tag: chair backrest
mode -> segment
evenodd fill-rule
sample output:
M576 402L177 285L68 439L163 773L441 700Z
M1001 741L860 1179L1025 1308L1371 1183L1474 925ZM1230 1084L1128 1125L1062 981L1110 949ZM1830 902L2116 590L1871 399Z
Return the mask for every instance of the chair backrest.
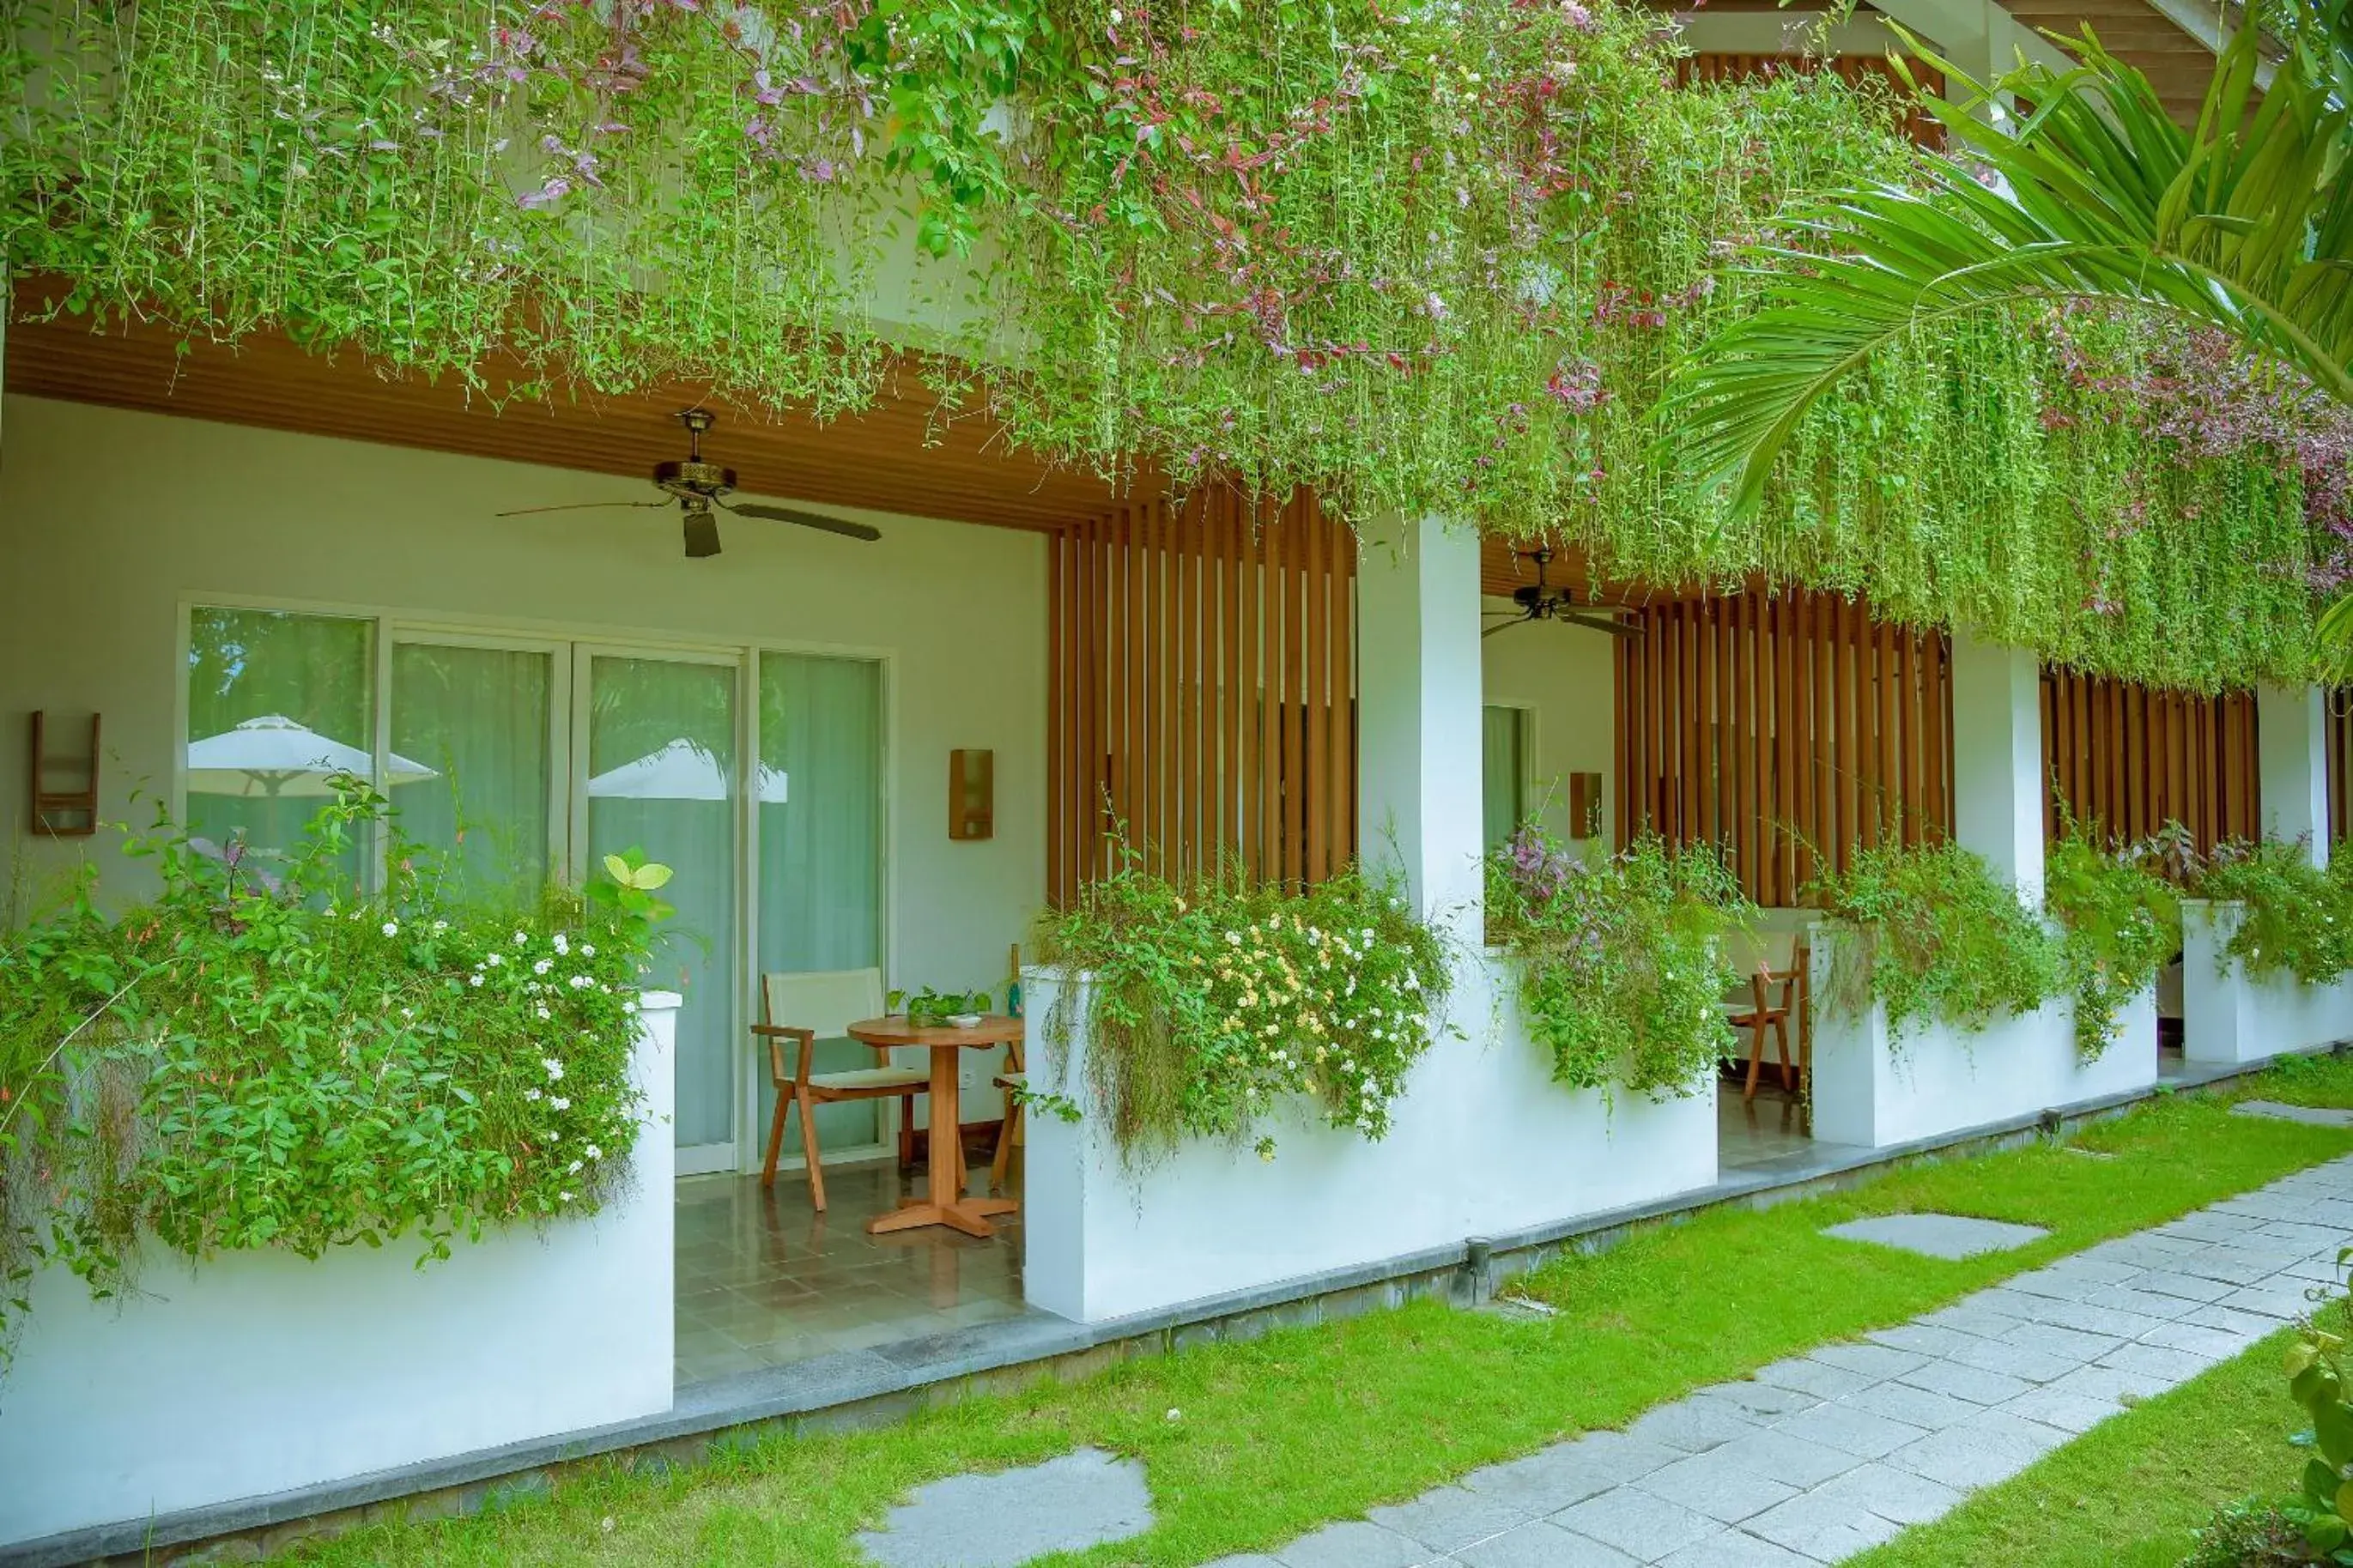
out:
M1732 931L1725 939L1726 956L1745 985L1761 965L1778 976L1791 970L1799 941L1799 932L1766 931Z
M842 1037L851 1024L882 1016L885 1003L881 971L877 968L827 972L769 972L762 977L765 1020L772 1025L809 1029L819 1040Z

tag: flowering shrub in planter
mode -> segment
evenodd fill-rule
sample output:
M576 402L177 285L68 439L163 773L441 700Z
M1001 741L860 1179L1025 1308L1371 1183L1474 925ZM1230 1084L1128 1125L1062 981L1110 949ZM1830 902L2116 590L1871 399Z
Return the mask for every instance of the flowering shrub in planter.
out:
M1891 1042L1932 1019L1974 1032L2003 1015L2028 1015L2062 992L2065 978L2060 942L1980 856L1952 843L1888 845L1853 851L1845 874L1823 877L1809 891L1828 915L1851 928L1852 940L1839 942L1824 1002L1841 1012L1859 1016L1875 1002L1884 1003Z
M2073 992L2078 1053L2087 1062L2102 1056L2117 1035L2121 1010L2155 982L2158 973L2180 950L2183 942L2180 900L2176 889L2148 868L2147 848L2137 846L2111 852L2103 843L2096 828L2069 820L2063 838L2050 847L2045 870L2045 907L2063 928L2062 962L2067 985Z
M2193 894L2216 902L2242 904L2245 913L2224 948L2224 957L2242 960L2251 978L2285 972L2306 984L2326 984L2353 967L2353 894L2345 868L2325 872L2313 866L2300 845L2267 840L2221 844L2190 877Z
M1123 851L1111 876L1087 886L1073 905L1042 918L1036 938L1040 962L1089 976L1088 1086L1124 1154L1133 1157L1172 1149L1181 1136L1249 1139L1280 1098L1301 1093L1318 1099L1330 1123L1380 1139L1409 1068L1432 1044L1432 1018L1451 978L1441 939L1413 914L1399 888L1354 868L1304 891L1250 882L1229 871L1182 887L1142 868L1134 853ZM1050 1050L1069 1040L1072 1021L1060 1004L1043 1024ZM1272 1139L1260 1135L1259 1152L1271 1158Z
M1515 958L1529 1034L1554 1054L1554 1079L1574 1089L1605 1089L1613 1082L1657 1099L1691 1095L1736 1044L1718 1001L1740 978L1724 952L1722 938L1755 914L1722 860L1702 848L1675 851L1649 833L1599 865L1588 866L1558 841L1530 824L1490 854L1485 868L1488 937Z
M86 879L63 907L0 943L0 1331L22 1321L30 1276L50 1261L71 1267L99 1297L119 1291L143 1232L195 1258L235 1248L280 1247L311 1258L340 1246L416 1238L427 1261L491 1226L595 1211L628 1170L639 1100L628 1078L638 984L668 870L616 857L587 897L554 888L503 905L454 896L437 859L396 842L385 889L363 894L339 864L356 830L385 815L382 796L347 779L280 869L267 870L237 842L220 851L164 829L129 847L158 864L162 893L116 917L100 912Z

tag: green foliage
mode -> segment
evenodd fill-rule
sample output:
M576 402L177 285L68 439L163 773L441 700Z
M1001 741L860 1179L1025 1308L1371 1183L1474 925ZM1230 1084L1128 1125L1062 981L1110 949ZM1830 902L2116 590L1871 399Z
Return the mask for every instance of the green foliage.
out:
M2314 1562L2304 1531L2274 1503L2248 1498L2226 1505L2197 1533L2195 1548L2180 1561L2179 1568L2287 1568Z
M1741 978L1725 956L1724 939L1755 914L1720 858L1703 849L1674 850L1648 832L1616 855L1589 868L1563 845L1529 825L1489 855L1485 867L1488 940L1503 946L1517 963L1522 1003L1530 1036L1553 1053L1555 1079L1575 1089L1606 1089L1613 1083L1661 1100L1696 1093L1736 1044L1719 1001Z
M278 874L261 872L235 840L223 851L164 828L128 846L156 863L161 893L115 917L100 912L85 880L63 907L0 943L0 1331L21 1326L30 1277L47 1263L71 1267L100 1298L123 1289L146 1234L193 1258L266 1247L315 1258L334 1247L417 1239L427 1261L488 1226L593 1213L627 1176L640 1098L628 1079L638 980L667 869L630 855L588 900L553 888L522 909L447 896L459 879L396 838L385 890L361 893L340 868L352 841L385 815L383 797L346 778Z
M1075 904L1042 918L1037 934L1039 959L1092 984L1067 984L1044 1024L1048 1047L1066 1051L1073 1024L1071 999L1086 994L1087 1088L1122 1152L1134 1159L1168 1152L1184 1137L1255 1140L1261 1154L1272 1157L1273 1141L1259 1129L1285 1098L1313 1096L1329 1124L1382 1138L1409 1069L1430 1047L1451 975L1440 935L1414 915L1398 886L1352 868L1302 893L1224 874L1183 889L1146 870L1126 851L1112 874L1085 887Z
M2284 1369L2292 1399L2311 1417L2310 1455L2305 1466L2299 1497L2279 1508L2281 1514L2300 1529L2305 1542L2318 1561L2353 1563L2353 1404L2347 1403L2342 1354L2348 1331L2353 1331L2353 1312L2341 1296L2316 1311L2302 1326L2297 1343L2288 1353ZM2337 1264L2341 1274L2353 1251L2339 1253Z
M2312 866L2303 845L2267 840L2219 845L2191 886L2199 898L2242 905L2242 913L2223 951L2223 958L2242 960L2251 976L2286 973L2307 984L2327 984L2353 966L2353 901L2344 871L2325 872Z
M2061 943L1979 856L1956 845L1883 846L1853 851L1846 874L1822 878L1808 892L1829 916L1843 924L1825 1001L1842 1011L1859 1014L1874 1002L1884 1004L1891 1041L1900 1041L1907 1029L1929 1019L1968 1030L1979 1030L2000 1016L2029 1013L2060 993L2067 979Z
M892 991L886 999L892 1010L903 1013L915 1026L938 1026L955 1016L989 1013L994 1003L990 994L984 992L939 992L925 986L911 995L903 991Z
M1877 613L1905 625L1958 624L2081 667L2198 689L2303 672L2309 654L2311 539L2296 469L2275 440L2219 457L2107 410L2052 310L1923 324L1880 343L1798 424L1758 508L1732 518L1704 484L1654 460L1652 409L1702 342L1752 314L1763 283L1725 261L1806 189L1968 182L1908 145L1888 98L1820 76L1666 91L1673 48L1642 6L1479 0L1441 7L1236 0L1166 14L1096 0L959 0L809 10L784 26L736 5L542 6L530 0L418 0L396 7L245 0L36 0L0 9L0 96L22 130L0 142L0 249L23 274L61 278L60 309L147 315L225 338L264 325L483 384L492 362L520 367L491 397L697 382L738 403L829 416L871 403L915 321L927 353L904 365L960 413L984 411L1029 448L1115 475L1229 476L1267 495L1312 486L1351 516L1460 514L1495 532L1583 546L1602 575L1682 584L1751 578L1870 593Z
M2063 930L2062 962L2066 984L2074 995L2078 1055L2085 1061L2097 1059L2116 1038L2118 1012L2152 983L2182 945L2179 894L2170 884L2144 867L2138 851L2110 852L2096 826L2068 821L2063 836L2049 848L2045 869L2045 907Z

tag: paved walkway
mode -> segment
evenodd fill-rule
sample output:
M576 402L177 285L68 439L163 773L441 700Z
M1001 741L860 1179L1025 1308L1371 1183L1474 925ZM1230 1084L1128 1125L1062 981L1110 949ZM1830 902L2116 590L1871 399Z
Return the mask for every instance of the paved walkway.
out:
M2347 1157L2134 1237L2112 1240L1858 1343L1834 1344L1650 1412L1625 1432L1600 1432L1473 1473L1406 1504L1328 1527L1267 1555L1229 1557L1210 1568L1408 1568L1455 1563L1473 1568L1799 1568L1841 1560L1951 1510L1968 1491L2000 1482L2138 1398L2172 1388L2307 1311L2313 1287L2335 1284L2337 1249L2353 1244L2353 1157Z

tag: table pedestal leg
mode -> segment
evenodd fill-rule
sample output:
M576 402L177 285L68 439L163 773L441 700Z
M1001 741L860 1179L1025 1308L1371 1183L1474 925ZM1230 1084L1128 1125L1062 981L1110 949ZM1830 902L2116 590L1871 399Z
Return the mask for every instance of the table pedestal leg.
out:
M965 1157L961 1142L959 1085L960 1047L954 1046L933 1047L930 1089L930 1130L926 1197L870 1222L870 1234L881 1234L929 1225L942 1225L983 1239L996 1234L988 1215L1017 1211L1018 1203L1004 1198L964 1198Z

